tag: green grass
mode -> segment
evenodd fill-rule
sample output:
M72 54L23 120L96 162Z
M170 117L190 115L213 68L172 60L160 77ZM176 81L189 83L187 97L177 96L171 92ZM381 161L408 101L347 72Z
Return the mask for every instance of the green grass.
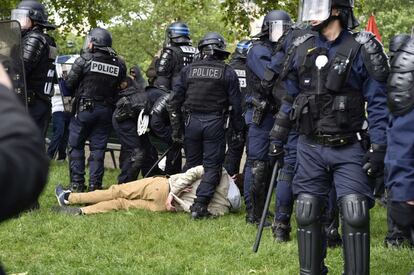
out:
M226 274L298 274L297 244L293 233L294 241L284 244L274 243L270 230L265 230L260 248L256 255L251 251L256 232L256 228L244 222L244 212L208 221L191 221L187 214L155 213L137 210L77 217L55 214L49 209L57 203L53 194L57 181L67 184L68 175L67 164L58 165L54 164L51 168L49 183L40 199L41 209L35 212L24 214L20 218L11 220L0 225L0 257L5 269L8 273L49 274ZM377 206L371 212L372 221L371 228L372 235L371 250L371 274L407 274L414 269L414 253L408 249L396 250L385 249L382 244L386 231L385 210ZM326 262L332 274L342 274L342 249L330 249ZM104 182L107 184L115 182L118 170L106 170Z

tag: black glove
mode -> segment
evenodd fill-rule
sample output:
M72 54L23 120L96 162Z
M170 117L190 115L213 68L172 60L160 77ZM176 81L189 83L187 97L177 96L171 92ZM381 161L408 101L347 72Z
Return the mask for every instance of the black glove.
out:
M237 131L239 132L234 131L231 136L231 140L233 143L240 144L244 144L245 139L244 136L244 132L242 131Z
M281 147L275 144L270 144L268 153L270 166L273 167L276 162L279 162L281 166L283 165L284 151L285 150Z
M173 143L179 145L183 144L183 135L181 129L174 129L173 127L172 133L172 137Z
M364 172L366 172L368 176L373 177L379 177L383 176L384 172L384 161L386 150L386 149L385 145L382 145L372 144L371 147L366 154L363 159L363 164L362 162Z

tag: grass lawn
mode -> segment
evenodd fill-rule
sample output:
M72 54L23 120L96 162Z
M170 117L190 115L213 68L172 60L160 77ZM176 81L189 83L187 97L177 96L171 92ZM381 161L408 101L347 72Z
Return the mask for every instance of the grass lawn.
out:
M66 216L53 213L50 208L57 204L53 192L57 182L67 183L68 175L67 164L52 164L49 182L40 200L41 210L25 214L19 218L8 221L0 225L0 258L7 273L47 274L229 274L298 274L297 244L293 233L293 241L286 244L274 243L270 230L265 230L259 252L254 255L252 248L256 232L256 228L244 222L244 213L234 214L213 220L191 221L188 214L158 213L137 210L88 216ZM414 269L414 252L407 249L399 250L388 250L383 247L383 241L386 231L385 210L377 205L371 212L371 274L407 274ZM342 249L330 249L326 262L332 274L342 274ZM104 182L108 185L115 182L118 170L106 170Z

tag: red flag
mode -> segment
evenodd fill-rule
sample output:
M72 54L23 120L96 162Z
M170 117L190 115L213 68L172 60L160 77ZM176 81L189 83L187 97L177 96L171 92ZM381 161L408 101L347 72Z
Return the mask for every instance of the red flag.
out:
M376 38L380 41L382 40L381 35L380 35L378 27L375 20L375 16L373 15L371 15L369 19L367 24L366 31L369 31L375 34Z

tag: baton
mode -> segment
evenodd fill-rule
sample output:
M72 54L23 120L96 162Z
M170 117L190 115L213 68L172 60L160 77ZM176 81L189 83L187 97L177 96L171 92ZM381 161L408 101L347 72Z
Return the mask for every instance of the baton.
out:
M279 168L279 163L280 162L276 161L275 165L274 165L270 183L263 211L258 229L256 236L255 242L253 246L253 252L257 253L260 243L261 239L265 221L267 216L268 210L271 200L274 187L274 185Z
M161 156L154 164L145 175L144 178L147 178L148 176L154 169L165 156L177 145L174 144L170 146Z

